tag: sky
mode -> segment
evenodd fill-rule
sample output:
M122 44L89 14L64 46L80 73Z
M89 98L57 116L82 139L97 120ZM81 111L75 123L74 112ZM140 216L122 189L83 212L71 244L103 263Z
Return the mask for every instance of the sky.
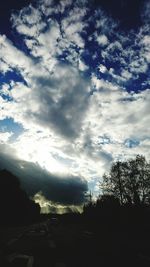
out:
M149 160L150 142L150 107L149 103L150 95L149 65L150 61L150 2L146 0L131 1L127 0L62 0L58 1L48 0L29 1L5 0L0 11L0 169L6 168L21 178L23 186L31 197L42 206L43 212L54 211L63 212L70 209L75 209L79 210L85 198L85 192L90 191L96 196L99 192L99 183L104 173L108 172L113 161L130 159L141 153Z

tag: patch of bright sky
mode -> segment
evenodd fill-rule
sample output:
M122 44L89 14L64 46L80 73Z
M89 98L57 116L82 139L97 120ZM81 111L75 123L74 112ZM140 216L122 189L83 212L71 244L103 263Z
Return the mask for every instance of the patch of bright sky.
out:
M5 133L5 132L9 132L13 134L10 137L9 142L11 142L16 141L17 137L21 135L24 131L24 130L21 124L14 122L15 121L11 118L7 118L3 120L0 120L0 132Z
M136 137L135 139L129 139L125 140L124 145L129 148L133 148L139 145L140 143L137 139L136 141Z

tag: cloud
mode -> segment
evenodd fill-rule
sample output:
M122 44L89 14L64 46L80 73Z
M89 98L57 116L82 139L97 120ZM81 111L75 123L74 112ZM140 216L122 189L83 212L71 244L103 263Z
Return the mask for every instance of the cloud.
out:
M6 73L11 70L10 69L10 68L6 62L2 60L0 60L0 69L1 73L5 74Z
M82 62L80 58L79 60L79 70L84 71L88 69L88 66L86 65L85 64L83 61Z
M25 42L30 50L30 54L35 57L28 56L22 51L16 48L5 36L1 36L1 57L5 60L12 71L15 69L20 72L27 85L20 83L15 83L10 94L13 99L12 103L6 103L3 113L4 114L8 113L8 109L15 120L22 123L26 129L28 121L34 124L38 123L44 127L54 128L58 133L69 138L75 138L79 132L88 101L87 93L89 87L88 80L84 79L78 70L71 66L64 63L58 63L56 57L65 47L62 40L69 41L69 47L74 41L80 48L81 38L78 33L84 29L81 20L85 13L77 7L72 10L68 17L63 19L61 29L59 23L55 20L48 20L46 30L41 29L38 33L32 32L31 27L35 26L37 28L40 23L41 25L41 13L30 5L28 8L24 8L19 14L12 16L13 25L19 33L25 34ZM83 71L87 69L87 67L78 57L77 60L79 69ZM27 28L28 28L31 39L27 39ZM37 64L36 59L40 57L41 65ZM16 58L20 58L19 63ZM62 39L62 31L62 30L64 36ZM29 20L31 16L33 20Z
M109 43L108 40L107 36L105 36L104 34L102 35L97 36L96 41L97 39L98 44L101 46L105 46Z
M61 65L57 67L53 76L51 80L48 80L49 87L43 83L47 82L42 77L37 80L37 85L45 88L45 92L38 91L37 97L39 100L39 109L37 113L33 113L34 118L36 119L39 124L42 124L47 127L54 127L57 132L69 138L75 138L78 134L80 130L83 118L88 104L88 100L87 93L89 89L88 81L84 80L76 70L70 66ZM30 115L32 112L30 109ZM57 87L57 92L55 91Z
M12 133L10 132L0 132L0 143L5 143L9 140L12 135Z
M17 122L22 123L25 128L31 127L31 124L38 124L44 127L49 128L55 131L59 134L67 138L75 138L78 136L84 117L88 104L88 97L87 95L89 88L88 80L84 80L78 71L70 66L66 66L65 64L61 64L63 65L56 66L54 74L53 74L47 78L42 76L32 77L31 79L32 89L25 85L21 83L15 83L12 88L11 92L7 92L11 96L13 100L11 102L3 101L3 105L1 107L2 111L1 116L3 117L8 115L13 118Z
M39 192L34 195L33 200L40 205L41 209L41 213L53 213L62 214L70 212L80 212L80 214L83 210L83 206L82 205L76 206L78 205L69 205L59 204L51 201L46 198L40 190Z
M43 194L46 198L54 203L64 205L62 204L69 205L81 205L84 201L84 195L87 190L87 182L81 177L70 175L60 175L52 174L47 171L43 169L37 164L21 160L19 160L8 146L7 147L3 144L4 145L0 145L0 150L4 152L0 152L0 169L7 169L19 178L23 187L30 196L37 194L42 189ZM13 155L15 156L10 156L10 154Z
M98 67L100 72L103 73L107 72L107 68L102 64L100 64L99 67Z
M89 88L88 79L83 79L81 74L72 66L64 64L63 63L55 66L53 73L49 74L44 68L38 69L36 64L28 57L24 55L24 53L18 50L4 37L2 47L3 52L6 56L6 60L10 66L12 66L22 73L26 82L28 82L28 86L18 82L13 84L10 93L7 89L7 93L14 100L11 102L3 101L3 105L1 107L3 116L9 113L17 122L21 122L26 128L28 123L30 124L30 121L34 123L39 123L39 124L49 128L54 127L58 133L69 138L73 138L78 135L81 125L82 120L88 104L88 99L87 95ZM21 59L18 63L16 59L16 53ZM86 67L82 63L82 69Z

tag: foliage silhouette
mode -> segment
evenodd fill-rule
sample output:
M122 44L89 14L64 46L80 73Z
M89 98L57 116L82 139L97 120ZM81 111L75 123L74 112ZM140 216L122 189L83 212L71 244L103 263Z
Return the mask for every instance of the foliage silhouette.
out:
M123 231L129 233L136 231L141 233L147 229L149 229L150 219L150 164L146 161L145 157L137 155L135 159L131 159L124 162L119 162L113 163L109 174L105 174L103 182L101 183L102 195L100 195L95 202L90 199L88 203L84 206L84 210L83 214L85 222L91 230L99 231L101 228L105 231Z
M25 191L21 188L20 183L18 178L8 171L7 170L4 170L0 171L0 213L1 217L0 222L2 224L8 224L13 223L17 224L22 223L29 222L33 220L37 217L38 217L40 213L40 209L39 205L34 203L31 199L29 199Z
M104 174L103 179L103 183L101 184L102 188L104 194L111 194L117 198L119 199L121 205L128 203L128 204L137 206L142 205L148 205L150 202L150 163L146 161L145 157L140 155L137 155L135 159L131 159L122 162L118 161L112 164L112 166L109 174Z

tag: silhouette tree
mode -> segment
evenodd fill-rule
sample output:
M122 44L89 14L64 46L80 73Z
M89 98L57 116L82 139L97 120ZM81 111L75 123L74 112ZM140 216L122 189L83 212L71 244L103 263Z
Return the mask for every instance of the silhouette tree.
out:
M113 163L109 174L104 174L103 179L102 185L103 193L106 194L111 194L118 198L120 202L121 205L127 203L131 205L146 205L150 203L150 163L146 161L145 157L141 155L137 155L135 159L131 159L122 162L120 161Z
M9 224L9 222L15 222L17 223L30 221L34 219L38 216L40 212L40 208L38 204L34 203L35 202L30 199L29 199L25 191L21 188L20 183L18 178L8 171L7 170L4 170L0 171L0 216L1 218L0 223L5 223Z
M120 207L120 204L119 199L114 196L109 194L107 196L106 194L101 196L97 199L96 204L96 205L98 208L111 209L113 210Z
M90 213L92 211L93 213L93 209L95 205L95 204L93 200L93 195L91 191L87 192L85 194L85 203L83 209L84 213Z

